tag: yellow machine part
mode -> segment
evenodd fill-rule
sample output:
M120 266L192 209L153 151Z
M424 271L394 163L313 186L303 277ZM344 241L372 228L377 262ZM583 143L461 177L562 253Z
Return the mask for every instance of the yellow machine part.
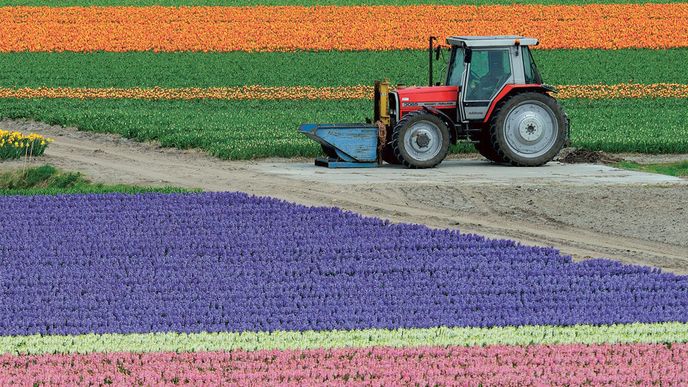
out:
M374 96L375 100L375 107L377 111L375 113L376 121L379 121L386 126L390 126L389 103L389 97L390 85L388 79L383 81L375 81L375 92Z
M389 112L389 96L390 86L389 81L385 79L384 81L376 81L374 89L374 110L375 123L378 127L378 155L377 160L380 165L382 164L382 152L385 145L387 134L387 129L390 125L391 122Z

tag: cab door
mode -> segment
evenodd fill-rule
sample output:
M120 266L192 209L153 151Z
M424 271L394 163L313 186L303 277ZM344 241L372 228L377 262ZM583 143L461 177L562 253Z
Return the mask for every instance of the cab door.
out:
M458 46L452 46L451 54L448 68L447 69L447 75L445 84L449 86L457 86L456 104L457 108L457 112L456 123L465 122L465 115L463 111L461 102L462 100L461 96L466 74L465 49Z
M462 116L467 120L483 120L492 101L505 85L514 83L513 67L511 51L512 47L499 47L501 48L477 49L472 49L469 55L470 61L466 65L465 78L463 82L464 86L460 92Z

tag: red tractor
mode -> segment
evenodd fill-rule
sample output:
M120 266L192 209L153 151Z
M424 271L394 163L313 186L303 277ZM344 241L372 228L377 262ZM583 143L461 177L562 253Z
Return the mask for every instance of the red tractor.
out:
M383 160L391 164L400 164L413 168L431 168L441 163L447 155L449 146L463 140L472 142L480 154L493 162L522 166L539 166L551 161L568 141L569 122L566 114L551 93L557 91L552 87L544 84L528 47L539 44L536 39L517 36L492 36L488 37L449 37L450 55L444 84L433 84L432 73L433 50L438 58L441 48L433 49L434 36L429 39L430 78L428 87L398 87L392 90L387 82L375 82L374 113L374 125L352 124L339 124L329 125L307 124L301 126L300 131L319 142L328 158L316 160L316 164L333 167L356 166L373 166Z

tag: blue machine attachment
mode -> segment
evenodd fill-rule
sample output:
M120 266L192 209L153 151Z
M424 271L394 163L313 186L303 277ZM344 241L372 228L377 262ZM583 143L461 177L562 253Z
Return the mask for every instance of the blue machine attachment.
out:
M315 159L315 165L333 168L378 167L378 125L366 124L304 124L299 127L299 131L316 142L320 143L327 156Z

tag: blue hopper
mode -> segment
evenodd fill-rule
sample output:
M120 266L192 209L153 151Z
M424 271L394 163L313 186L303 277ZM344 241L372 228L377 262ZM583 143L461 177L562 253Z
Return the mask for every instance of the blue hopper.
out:
M310 123L299 126L299 131L311 139L321 144L326 156L315 159L315 165L332 168L375 167L379 166L378 149L378 126L371 124L314 124Z

